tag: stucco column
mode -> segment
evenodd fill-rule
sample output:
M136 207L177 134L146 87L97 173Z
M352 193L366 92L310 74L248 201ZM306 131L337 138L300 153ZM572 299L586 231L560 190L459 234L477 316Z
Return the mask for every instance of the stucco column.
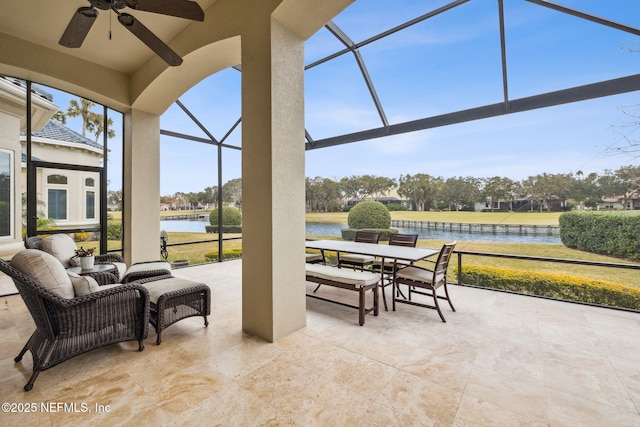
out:
M22 200L21 163L20 126L20 116L12 114L5 109L6 105L0 96L0 148L12 153L13 164L11 164L12 171L11 180L12 204L12 212L10 212L12 220L11 236L2 237L0 240L0 257L10 257L24 248L24 244L22 238Z
M243 213L243 242L242 317L244 330L270 341L275 341L305 326L306 320L304 253L305 228L304 223L304 173L303 40L272 18L248 23L251 28L242 34L242 169Z
M143 261L160 259L159 246L160 220L159 204L160 196L160 149L159 116L136 110L125 113L124 121L125 125L124 152L124 210L123 214L124 240L124 253L127 264Z

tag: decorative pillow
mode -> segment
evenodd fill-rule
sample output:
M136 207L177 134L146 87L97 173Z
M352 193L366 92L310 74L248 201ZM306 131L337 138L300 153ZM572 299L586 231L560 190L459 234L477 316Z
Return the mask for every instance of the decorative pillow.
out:
M71 258L75 256L75 250L77 249L77 245L71 237L65 234L54 234L41 240L39 249L52 255L60 261L65 268L75 266L70 263Z
M127 266L125 263L119 262L113 262L109 263L112 264L117 268L118 272L118 279L119 283L121 282L124 277L127 270Z
M50 291L55 293L65 298L74 298L75 295L72 283L63 265L53 256L41 250L31 249L26 249L15 255L10 262L11 266L33 279Z
M77 255L75 255L69 259L70 268L71 267L77 267L81 266L80 259L81 258Z
M67 271L67 273L70 278L74 291L76 297L88 295L95 292L101 290L96 280L89 276L81 276L75 273Z

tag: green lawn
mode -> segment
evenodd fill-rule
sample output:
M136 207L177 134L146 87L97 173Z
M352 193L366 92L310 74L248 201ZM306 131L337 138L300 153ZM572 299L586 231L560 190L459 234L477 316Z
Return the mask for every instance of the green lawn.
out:
M563 264L484 257L478 257L463 255L463 264L487 265L522 270L533 270L580 276L608 280L631 286L640 286L637 271L597 267L592 267ZM390 213L393 219L399 220L496 224L557 225L560 213L519 212L515 213L495 212L418 212L401 211ZM563 245L466 241L459 241L456 250L534 256L607 262L628 263L624 260L570 249ZM188 259L194 264L205 262L204 253L218 249L217 243L203 243L194 245L176 246L169 248L169 260ZM169 243L209 240L216 238L216 234L200 233L169 232ZM306 213L306 222L324 222L347 223L347 213ZM420 240L417 246L424 247L438 248L445 242L436 240ZM241 248L242 240L224 242L224 249ZM120 220L120 212L111 212L113 220ZM113 248L120 242L110 242L108 247ZM85 242L85 247L92 247L91 242ZM317 238L336 238L324 236L311 236ZM457 257L452 263L457 264Z
M399 220L488 224L558 225L559 212L546 213L534 212L431 212L397 211L391 213L392 219ZM486 257L478 257L463 255L463 264L485 265L523 270L532 270L582 276L598 279L604 279L632 286L640 286L638 271L542 262L538 262ZM563 245L518 243L459 241L455 249L460 251L481 252L582 260L602 262L629 263L628 261L606 256L570 249ZM346 223L348 213L310 213L305 215L308 222L323 222ZM419 240L418 246L424 247L439 248L445 242L434 240ZM323 236L312 236L317 238Z

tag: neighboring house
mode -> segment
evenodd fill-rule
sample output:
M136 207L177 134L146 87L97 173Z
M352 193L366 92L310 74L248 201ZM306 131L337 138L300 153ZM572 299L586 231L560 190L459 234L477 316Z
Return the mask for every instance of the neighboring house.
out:
M57 226L64 228L78 228L94 226L99 222L100 178L98 173L85 171L38 168L36 181L37 199L43 202L44 206L38 209L43 211L45 217L54 220ZM42 130L32 133L32 156L43 161L65 164L100 167L102 163L103 153L102 146L74 131L57 121L52 119L43 126ZM22 191L26 193L26 162L22 162ZM21 132L20 139L23 152L26 152L26 135Z
M412 204L410 200L401 199L397 192L398 188L396 187L389 190L384 196L376 197L369 197L362 199L346 199L346 206L351 207L355 206L358 202L368 200L373 200L378 201L387 206L390 205L400 205L407 209L411 209Z
M624 199L620 197L603 198L601 202L597 204L597 210L640 210L640 195L633 195L629 198L628 198L626 206L624 206Z
M347 200L347 206L352 207L361 201L365 201L370 200L378 201L386 206L391 205L400 205L407 209L411 208L411 202L400 199L396 197L377 197L375 198L372 197L368 198L358 200L356 199L351 199Z
M26 137L22 132L26 127L27 118L26 99L26 88L23 81L6 77L0 77L0 256L7 257L23 249L22 229L23 217L22 194L26 192L26 161L25 150ZM100 181L98 173L73 170L41 169L37 173L37 200L44 202L44 206L38 206L45 216L53 219L60 228L92 226L99 222ZM32 160L84 166L101 166L103 156L102 147L51 119L59 108L53 102L52 95L34 86L30 116L32 129Z
M2 77L0 81L0 256L6 257L10 256L24 248L22 237L22 184L19 176L21 165L22 149L20 143L20 131L26 129L27 114L25 93L26 89L23 83L19 80ZM52 102L52 96L37 89L33 89L33 94L30 115L32 129L42 129L59 108Z

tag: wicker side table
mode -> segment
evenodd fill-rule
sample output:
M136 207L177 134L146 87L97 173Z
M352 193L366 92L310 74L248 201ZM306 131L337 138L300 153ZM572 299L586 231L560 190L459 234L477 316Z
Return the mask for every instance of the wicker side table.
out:
M162 340L161 335L163 330L175 323L188 317L203 316L205 328L209 323L207 317L210 313L210 307L211 299L209 286L205 284L170 276L161 276L131 282L141 284L149 290L150 300L150 322L157 332L157 345L161 344Z

